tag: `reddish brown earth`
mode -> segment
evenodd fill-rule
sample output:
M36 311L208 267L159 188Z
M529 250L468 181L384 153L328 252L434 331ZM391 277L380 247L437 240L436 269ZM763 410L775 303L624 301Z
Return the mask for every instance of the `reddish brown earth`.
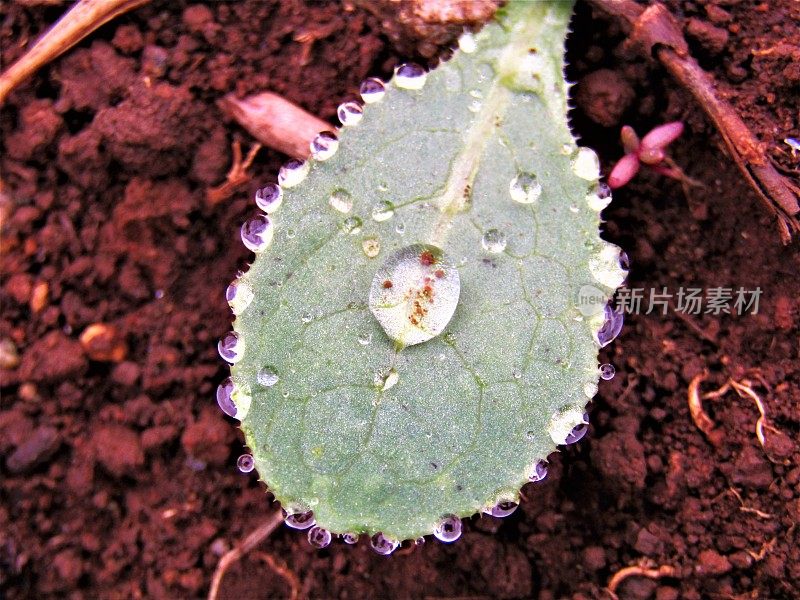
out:
M223 119L214 102L227 92L277 91L327 120L367 74L384 74L404 56L376 16L360 9L260 0L202 5L158 1L106 25L15 92L2 111L3 248L0 337L19 348L20 365L3 371L0 413L0 596L8 598L91 597L187 598L205 595L219 556L276 510L257 482L234 469L242 438L216 408L212 392L227 370L216 356L215 341L230 326L223 288L249 257L237 236L256 186L273 179L282 157L265 150L258 155L249 187L215 208L205 202L205 189L225 179L233 138L252 143L246 133ZM386 559L362 544L314 551L300 534L282 528L228 573L222 597L272 598L289 596L289 581L263 559L263 552L283 562L299 582L300 595L318 598L603 598L610 575L629 565L674 567L673 575L659 580L631 577L618 590L621 599L800 598L800 446L800 255L797 244L786 248L696 106L657 68L619 52L620 32L579 3L570 45L570 77L579 83L574 125L584 142L597 148L607 169L621 153L616 134L623 121L643 131L666 120L685 119L688 131L674 147L674 159L706 186L684 193L677 183L646 172L615 196L604 230L632 256L631 287L760 287L763 291L758 315L633 315L617 341L601 357L617 366L617 377L601 385L588 438L554 458L546 482L525 487L522 508L505 520L474 518L456 545L432 544ZM694 51L782 166L798 174L798 163L781 139L800 136L798 51L787 43L800 38L798 6L792 2L670 0L669 6L683 21ZM689 381L706 368L705 392L756 369L768 424L765 448L755 437L756 405L732 392L705 403L722 439L713 447L693 424L686 404ZM6 65L59 14L63 7L14 2L3 9L0 44ZM86 351L77 338L96 321L109 325ZM15 363L5 348L3 365Z

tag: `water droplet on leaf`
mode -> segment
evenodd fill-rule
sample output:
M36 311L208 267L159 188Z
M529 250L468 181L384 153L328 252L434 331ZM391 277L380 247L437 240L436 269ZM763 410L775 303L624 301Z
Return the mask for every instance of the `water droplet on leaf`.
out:
M615 375L615 368L611 363L607 363L600 365L599 370L601 379L608 381L612 379Z
M484 513L492 516L501 518L509 516L516 511L518 507L518 503L511 501L502 501L490 508L484 509Z
M599 178L600 170L599 158L593 150L585 147L580 147L576 156L572 159L571 166L572 170L575 175L583 179L590 181L595 181Z
M337 115L343 126L350 127L358 125L361 121L363 117L363 108L358 102L350 101L340 105L337 110Z
M249 473L254 470L255 464L254 457L250 454L242 454L237 460L237 466L239 470L243 473Z
M307 535L309 543L311 546L317 549L321 549L327 547L331 542L332 536L329 531L318 526L314 526L309 530Z
M227 362L233 364L237 363L243 357L245 346L244 339L240 337L238 333L232 331L225 334L220 340L218 344L218 351L221 357Z
M603 182L599 182L589 192L586 197L587 204L594 211L599 212L606 208L610 203L612 199L612 192L609 186Z
M314 526L316 522L312 511L305 511L301 512L296 512L286 515L284 522L288 527L299 530L305 530Z
M342 229L347 233L351 235L358 235L361 231L362 225L362 221L358 216L353 216L345 219L342 224Z
M289 188L299 185L306 177L311 167L307 162L295 159L291 159L280 168L278 176L278 182L282 187Z
M548 471L547 463L542 460L537 461L528 477L531 482L539 482L545 479L547 475Z
M394 367L389 369L376 372L374 378L374 385L385 392L395 386L399 380L399 373Z
M353 206L353 201L349 192L341 189L338 189L333 192L329 198L329 205L336 210L342 213L349 213Z
M244 245L250 250L257 253L265 250L272 241L274 233L274 228L271 221L267 215L258 215L246 221L241 228L241 238Z
M272 387L279 381L279 377L274 368L270 367L264 367L259 370L256 376L256 379L259 384L265 387Z
M401 249L390 255L376 272L369 293L370 310L390 338L404 346L408 346L424 342L440 334L449 322L457 306L460 293L460 280L458 272L449 257L438 248L429 245L415 244Z
M601 348L606 346L612 342L619 334L622 328L624 320L624 316L622 312L616 310L608 303L603 310L603 322L596 335L596 340Z
M446 543L450 543L455 541L461 536L462 530L462 520L453 514L442 519L435 527L432 534L439 540Z
M458 42L459 49L463 52L467 54L471 54L477 50L477 43L474 35L470 32L465 32L459 37Z
M392 203L387 201L382 201L375 206L372 211L372 219L378 222L382 222L387 220L391 218L394 214L394 207Z
M226 290L226 299L234 315L240 315L250 304L254 297L254 291L250 285L240 280L236 280L229 285Z
M335 133L328 131L323 131L314 138L310 144L311 156L318 161L325 161L332 157L337 151L339 143L338 138Z
M357 543L359 539L359 535L354 533L346 533L341 536L344 543L351 545L353 545Z
M365 238L362 242L362 249L365 255L369 258L374 258L379 254L380 250L380 243L378 239L373 237Z
M390 538L379 532L372 536L370 540L370 545L375 552L381 555L388 555L395 551L399 546L399 542Z
M368 78L362 82L359 89L361 96L365 103L370 104L378 102L385 96L385 87L382 81L377 78Z
M509 187L510 195L514 201L524 204L530 204L536 202L542 194L542 187L535 175L530 173L520 173L512 180Z
M503 233L496 229L490 229L485 232L481 240L481 244L486 251L492 253L500 253L505 250L507 243L506 237Z
M282 203L283 197L283 190L278 184L271 183L256 191L255 196L255 203L261 210L268 214L272 214L279 208Z
M408 63L398 66L395 70L395 75L394 82L396 86L403 89L416 90L422 89L426 81L427 73L423 67L414 63Z
M553 442L557 445L571 444L577 441L586 433L585 429L588 421L588 415L581 409L573 407L556 413L552 416L548 426L548 432Z

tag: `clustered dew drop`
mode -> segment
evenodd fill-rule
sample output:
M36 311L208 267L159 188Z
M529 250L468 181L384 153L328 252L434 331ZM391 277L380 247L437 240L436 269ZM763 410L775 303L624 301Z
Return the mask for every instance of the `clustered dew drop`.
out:
M416 90L421 90L427 80L427 71L421 66L414 63L406 63L399 66L395 70L394 82L396 86L403 89Z
M227 415L241 421L246 417L252 400L249 387L236 384L231 377L227 377L218 387L216 391L216 397L217 403L221 410Z
M470 102L470 103L468 107L468 110L473 113L477 113L481 110L482 106L482 102L479 100L475 99Z
M576 407L570 407L554 413L550 420L547 428L552 441L557 445L567 445L572 444L578 441L584 436L588 429L588 414Z
M392 368L379 370L374 374L373 382L375 386L383 391L387 391L396 385L399 380L399 373L393 366Z
M361 84L359 90L361 97L366 104L372 104L381 101L385 95L385 87L383 82L377 78L372 77L364 80Z
M482 237L481 242L482 247L488 252L493 254L502 252L506 249L507 242L505 234L496 229L488 229Z
M433 535L442 542L451 543L460 538L463 526L460 518L454 515L450 515L445 517L434 526Z
M394 214L394 205L388 201L382 201L377 204L374 207L371 214L373 220L377 222L382 222L391 218Z
M599 370L600 374L600 378L607 381L612 379L615 375L615 368L611 363L607 363L600 365Z
M375 237L369 237L362 240L362 249L365 255L369 258L373 258L377 256L380 252L380 244L379 240Z
M221 338L218 343L218 351L223 360L231 364L236 364L243 357L245 346L244 340L237 332L230 331Z
M310 142L310 150L312 158L318 161L326 161L336 154L339 144L339 140L335 133L328 131L322 131Z
M380 532L373 535L370 539L370 545L375 552L381 555L388 555L394 552L399 546L399 541L389 538Z
M459 37L458 42L459 49L463 52L467 54L474 53L477 49L477 43L474 35L470 32L466 31Z
M592 150L585 147L580 147L577 153L571 162L571 167L574 174L583 179L590 181L596 181L600 173L600 165L598 155Z
M270 183L256 191L255 196L255 202L259 209L268 214L272 214L281 206L283 199L283 190L278 184Z
M280 168L278 176L278 184L285 188L295 187L304 181L310 170L310 165L305 161L295 159L291 159Z
M372 337L372 331L367 331L362 333L358 337L358 343L363 346L367 346L371 343Z
M495 505L483 510L484 513L492 516L501 518L509 516L516 511L518 507L518 503L511 501L500 501Z
M347 544L352 545L356 544L359 539L359 535L354 533L346 533L341 535L342 541Z
M536 483L541 481L545 479L548 473L548 469L546 461L542 460L538 460L534 466L531 472L528 476L529 481Z
M273 387L279 381L279 377L274 368L266 366L262 368L257 372L256 379L259 384L265 387Z
M302 512L295 512L286 514L284 521L287 526L293 529L300 530L305 530L314 526L316 522L312 511L304 511Z
M240 280L236 280L229 285L226 289L225 296L228 303L234 315L240 315L251 303L254 297L254 291L250 285Z
M322 549L328 546L331 542L332 537L331 533L327 530L318 526L314 526L308 530L307 536L310 545L317 549Z
M351 194L345 190L341 189L337 189L332 192L328 201L331 207L341 213L348 213L352 210L353 202Z
M589 192L586 197L587 204L594 211L599 212L606 208L610 203L612 199L612 192L610 187L604 182L598 182Z
M255 464L254 457L250 454L244 454L239 456L237 460L237 466L239 470L243 473L249 473L253 471Z
M430 245L414 244L400 249L389 256L375 273L369 293L369 308L388 336L405 347L424 342L440 334L448 324L457 306L460 293L460 279L457 269L447 255L440 249Z
M401 221L396 224L395 229L396 233L403 235L405 231L405 224Z
M354 101L348 101L338 106L337 113L338 118L344 127L352 127L358 125L361 121L363 117L363 109L362 105Z
M244 222L241 228L241 238L244 245L250 250L257 253L265 250L270 244L273 238L274 232L274 227L268 216L264 214L260 214L251 218Z
M542 186L535 175L531 173L520 173L510 182L509 189L510 195L513 200L522 204L531 204L537 201L540 197L542 193Z
M583 422L575 425L566 438L564 444L568 445L576 443L584 437L588 431L588 425L589 417L588 413L584 413Z

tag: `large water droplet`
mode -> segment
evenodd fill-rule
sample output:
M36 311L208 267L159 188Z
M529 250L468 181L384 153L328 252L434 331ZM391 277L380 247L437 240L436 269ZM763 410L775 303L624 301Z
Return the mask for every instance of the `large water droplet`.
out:
M459 49L463 52L467 54L474 53L477 49L477 43L475 37L472 33L467 31L465 32L459 37L458 42Z
M358 102L350 101L340 105L337 110L337 115L343 126L350 127L358 125L361 121L363 117L363 107Z
M585 147L581 147L574 158L572 159L571 166L573 173L580 178L590 181L595 181L599 178L600 170L600 165L598 155L592 150Z
M259 384L265 387L272 387L279 381L279 377L276 371L273 367L266 366L259 370L256 376L256 379Z
M599 370L601 379L608 381L612 379L615 375L615 368L611 363L607 363L600 365Z
M458 271L449 257L438 248L429 245L415 244L403 248L390 255L376 272L369 293L369 305L371 311L389 337L404 346L422 343L440 334L449 322L457 306L460 293L460 279Z
M255 196L255 203L261 210L268 214L275 212L280 206L282 204L283 196L283 190L278 184L271 183L256 191Z
M312 511L305 511L301 512L292 512L291 514L287 514L284 520L285 523L288 527L299 530L305 530L314 526L316 522Z
M311 167L307 162L295 159L291 159L279 169L278 182L282 187L289 188L299 185L306 177Z
M361 83L359 91L364 102L368 104L379 102L385 95L385 87L382 81L377 78L368 78Z
M439 540L446 543L450 543L455 541L461 536L462 530L462 522L460 518L454 515L450 515L442 519L435 527L432 534Z
M530 473L528 477L529 481L534 482L539 482L545 479L547 475L548 471L547 463L543 460L538 460L535 464Z
M510 183L509 189L511 197L515 201L524 204L530 204L536 202L540 197L542 193L542 187L535 175L530 173L519 173Z
M332 157L337 151L339 143L338 138L335 133L328 131L323 131L314 138L310 144L311 156L318 161L325 161Z
M252 472L255 466L255 462L253 456L250 454L242 454L237 460L237 466L239 470L243 473L248 473Z
M352 210L353 204L352 196L346 190L338 189L333 191L329 199L329 205L336 210L342 213L347 213Z
M314 526L309 530L307 535L309 543L311 546L317 549L321 549L327 547L331 542L332 536L329 531L318 526Z
M387 220L391 218L394 214L394 206L391 202L385 201L381 201L373 208L372 213L372 219L378 222L382 222Z
M234 315L240 315L250 304L254 297L254 291L250 285L240 280L236 280L229 285L226 290L226 299Z
M380 243L378 239L374 237L365 238L362 242L362 249L365 255L369 258L374 258L379 254L380 250Z
M612 192L610 187L604 182L599 182L589 192L586 197L587 205L593 210L599 212L606 208L610 203L612 199Z
M615 310L609 303L604 307L603 316L603 322L596 335L596 340L601 348L606 346L612 342L619 334L622 328L624 320L624 314L620 311Z
M395 551L399 546L399 542L390 538L379 532L372 536L370 540L370 545L375 552L381 555L388 555Z
M395 75L394 82L397 87L405 89L418 90L424 86L427 77L427 73L423 67L414 63L408 63L398 66L395 70Z
M244 245L250 250L257 253L265 250L272 241L274 233L274 228L271 221L267 215L257 215L244 222L241 228L241 238Z
M237 363L243 356L245 348L244 339L237 333L232 331L225 334L218 343L218 351L221 357L227 362L233 364Z
M347 233L351 235L356 235L360 233L362 228L362 221L358 216L353 216L345 219L342 224L342 229Z
M518 503L511 501L501 501L492 507L484 509L483 512L492 516L502 518L510 515L518 509Z
M486 251L492 253L502 253L505 249L507 244L506 235L496 229L489 229L484 234L481 240L481 244Z

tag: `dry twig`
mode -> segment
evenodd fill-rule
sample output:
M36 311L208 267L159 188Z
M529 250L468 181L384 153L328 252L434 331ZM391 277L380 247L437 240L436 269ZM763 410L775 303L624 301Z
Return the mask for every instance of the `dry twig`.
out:
M288 566L285 561L279 558L265 552L260 552L255 554L256 557L264 561L269 567L286 581L290 588L290 593L289 600L298 600L300 593L300 582L297 576Z
M274 530L278 528L283 521L283 513L279 510L274 513L263 523L246 537L239 545L229 551L221 557L213 575L211 584L208 595L208 600L216 600L219 592L220 584L228 568L233 564L237 562L245 555L270 535Z
M700 393L700 384L707 379L709 372L705 371L696 375L690 383L688 390L688 403L691 417L696 426L705 436L712 445L719 446L722 440L722 432L716 429L715 423L703 409Z
M120 15L149 2L151 0L80 0L66 13L17 61L8 68L0 77L0 106L10 92L39 69L73 46L97 28Z
M247 171L251 165L262 146L260 143L256 143L250 150L244 160L242 156L241 144L238 140L234 140L232 147L233 159L231 167L226 177L226 181L220 185L207 190L206 197L209 204L214 205L231 197L240 186L248 182L250 177Z

